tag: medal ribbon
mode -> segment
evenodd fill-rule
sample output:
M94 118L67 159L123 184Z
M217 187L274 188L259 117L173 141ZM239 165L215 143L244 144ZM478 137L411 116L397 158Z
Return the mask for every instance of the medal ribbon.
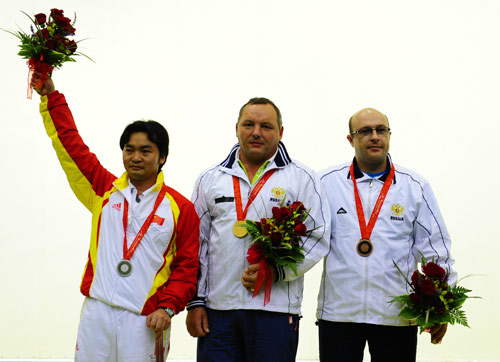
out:
M360 198L354 173L354 169L353 164L351 164L350 171L351 178L353 182L356 207L358 218L361 234L362 239L366 239L369 240L380 211L388 192L394 178L395 168L394 170L394 165L391 165L391 169L389 174L381 190L376 203L370 217L368 225L366 223L362 203Z
M152 222L155 213L159 205L163 199L165 195L167 190L167 186L163 183L162 187L155 201L153 209L140 229L130 247L131 248L127 248L127 236L128 214L128 201L124 198L124 208L123 219L124 235L123 258L129 261L135 251Z
M270 170L260 179L256 185L252 190L244 210L243 209L241 195L240 187L239 178L233 175L233 184L235 199L235 203L237 215L237 220L241 221L245 220L248 209L250 205L254 200L266 182L271 177L275 170Z

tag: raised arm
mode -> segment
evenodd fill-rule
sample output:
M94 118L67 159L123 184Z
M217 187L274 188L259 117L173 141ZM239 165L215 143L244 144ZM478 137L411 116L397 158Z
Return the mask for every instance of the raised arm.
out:
M52 143L62 167L66 174L70 185L75 194L82 203L90 210L96 197L103 197L105 192L110 189L112 182L117 178L105 169L99 162L95 154L91 153L89 149L83 141L79 134L71 112L64 96L56 90L52 79L48 77L41 89L35 89L41 96L40 112L42 116L45 128L48 135L51 139ZM32 81L36 81L37 73Z

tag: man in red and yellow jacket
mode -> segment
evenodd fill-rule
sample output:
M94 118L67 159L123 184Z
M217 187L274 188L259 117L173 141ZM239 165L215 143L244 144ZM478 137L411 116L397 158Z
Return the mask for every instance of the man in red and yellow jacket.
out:
M127 126L120 139L125 172L119 179L105 169L81 139L64 96L56 90L50 77L38 92L41 96L40 110L45 127L72 189L77 197L92 214L92 230L88 258L82 278L81 291L86 297L79 326L75 357L75 361L151 361L158 357L165 358L168 351L171 318L182 310L195 293L197 279L199 240L199 219L190 201L164 183L161 169L168 155L168 133L159 123L152 121L137 121Z

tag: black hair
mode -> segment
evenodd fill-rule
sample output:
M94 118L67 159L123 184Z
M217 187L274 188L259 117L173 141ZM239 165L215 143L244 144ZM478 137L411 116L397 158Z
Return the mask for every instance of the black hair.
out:
M126 126L120 138L120 147L122 151L125 145L129 140L131 135L134 133L142 132L147 134L148 140L155 144L159 150L160 157L165 156L165 161L167 157L169 150L169 138L167 130L159 123L155 121L151 120L146 121L142 120L138 120L133 122ZM164 163L159 165L159 173Z

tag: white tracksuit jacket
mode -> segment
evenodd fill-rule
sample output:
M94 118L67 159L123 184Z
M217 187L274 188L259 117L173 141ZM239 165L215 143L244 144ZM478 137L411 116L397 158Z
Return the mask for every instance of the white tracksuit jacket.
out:
M240 182L242 202L244 209L252 188L244 171L238 164L238 144L234 147L224 162L209 169L201 174L196 183L192 199L200 219L200 266L198 284L197 299L188 304L188 309L200 305L219 310L246 309L263 310L295 314L299 314L302 299L303 285L303 274L327 254L330 216L325 194L322 190L318 176L314 171L290 159L282 142L261 177L272 169L276 170L263 187L249 208L246 218L254 220L272 216L272 207L279 206L284 197L286 204L297 200L302 201L306 209L310 209L310 216L305 222L308 230L318 227L309 238L302 237L305 250L305 260L298 265L298 277L288 268L278 268L278 281L273 283L270 302L264 307L263 302L264 294L263 290L256 298L241 285L241 277L249 264L245 258L251 241L251 237L238 238L232 233L233 224L237 220L232 175L238 176Z
M421 260L420 251L430 262L432 258L446 270L450 270L450 284L456 283L456 274L450 269L454 261L450 254L450 239L436 200L428 182L416 173L395 164L395 176L370 237L373 245L373 253L367 257L358 256L355 248L361 236L356 209L353 186L349 171L351 163L332 167L320 173L322 184L327 195L331 213L331 233L330 250L325 260L318 301L317 318L328 321L365 323L381 325L408 325L409 321L401 319L398 315L401 305L388 303L394 296L409 293L409 288L393 264L394 260L409 279ZM355 163L355 176L367 223L388 173L374 179L362 173ZM390 157L387 169L390 170Z

